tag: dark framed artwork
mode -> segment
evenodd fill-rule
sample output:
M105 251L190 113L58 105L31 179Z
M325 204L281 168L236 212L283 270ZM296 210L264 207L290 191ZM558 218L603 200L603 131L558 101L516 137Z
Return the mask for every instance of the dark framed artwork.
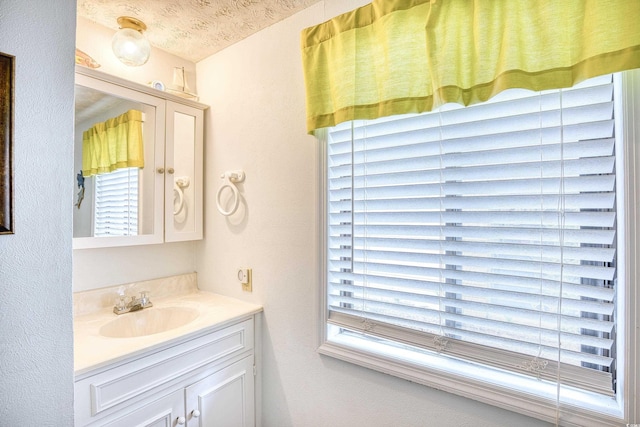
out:
M14 234L13 219L13 129L14 105L15 57L4 53L0 52L0 234Z

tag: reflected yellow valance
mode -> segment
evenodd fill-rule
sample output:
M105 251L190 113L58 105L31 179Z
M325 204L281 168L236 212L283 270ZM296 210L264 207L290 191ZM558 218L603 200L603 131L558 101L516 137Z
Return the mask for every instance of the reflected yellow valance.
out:
M144 156L142 126L143 119L142 112L137 110L129 110L124 114L95 125L83 133L83 164L82 171L84 177L111 172L117 169L131 167L144 167Z
M569 87L590 77L640 67L640 0L375 0L370 4L302 31L302 55L306 89L308 131L356 119L369 119L398 114L425 112L449 102L467 105L487 100L503 90L514 87L539 90Z

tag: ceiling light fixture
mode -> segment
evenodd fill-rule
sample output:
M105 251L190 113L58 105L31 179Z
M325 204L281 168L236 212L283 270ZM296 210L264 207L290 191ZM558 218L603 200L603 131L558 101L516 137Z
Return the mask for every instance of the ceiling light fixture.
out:
M151 48L149 41L144 37L143 33L147 28L143 22L135 18L122 16L117 19L120 28L115 34L112 40L112 48L115 55L120 61L129 66L139 66L145 64L149 59Z

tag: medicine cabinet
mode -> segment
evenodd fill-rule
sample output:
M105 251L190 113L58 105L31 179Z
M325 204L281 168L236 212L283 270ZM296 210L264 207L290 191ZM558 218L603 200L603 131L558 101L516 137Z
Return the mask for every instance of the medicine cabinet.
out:
M75 103L74 179L73 222L73 248L77 249L152 244L201 239L203 234L203 116L206 105L90 69L76 66ZM117 122L132 111L140 118L136 132L142 135L142 158L138 166L129 167L121 161L93 175L86 170L99 170L87 167L87 159L83 160L83 154L95 159L97 150L88 145L89 138L85 131L107 128L110 123ZM121 151L110 146L99 150ZM134 132L117 130L117 134Z

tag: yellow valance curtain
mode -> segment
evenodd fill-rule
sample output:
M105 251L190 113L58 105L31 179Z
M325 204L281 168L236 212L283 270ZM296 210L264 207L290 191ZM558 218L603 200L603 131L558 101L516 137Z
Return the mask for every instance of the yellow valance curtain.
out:
M130 110L125 113L98 124L83 132L83 165L82 170L83 176L88 177L94 175L108 173L117 169L131 167L144 167L144 154L142 128L143 116L141 111L135 110Z
M369 119L398 114L425 112L449 102L467 105L487 100L503 90L515 87L536 90L569 87L589 77L640 67L640 0L375 0L370 4L302 31L302 55L307 98L307 127L310 134L316 129L355 119Z

